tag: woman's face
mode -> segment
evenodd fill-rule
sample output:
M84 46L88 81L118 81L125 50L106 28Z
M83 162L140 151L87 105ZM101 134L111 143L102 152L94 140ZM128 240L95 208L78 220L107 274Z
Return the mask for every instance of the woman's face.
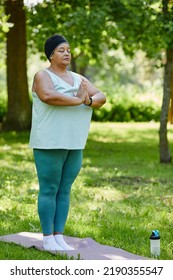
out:
M56 48L51 56L51 62L53 62L54 61L57 65L61 64L60 65L64 64L62 65L69 65L71 61L71 54L70 47L68 43L63 43L57 46L59 47Z

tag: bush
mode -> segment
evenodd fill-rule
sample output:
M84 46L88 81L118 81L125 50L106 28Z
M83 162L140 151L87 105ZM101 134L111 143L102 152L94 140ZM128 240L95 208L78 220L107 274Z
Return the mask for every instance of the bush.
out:
M160 109L159 105L158 105L153 102L153 105L150 101L150 104L142 102L137 101L133 102L126 100L118 102L114 100L108 100L106 105L105 105L101 108L98 110L94 110L92 118L92 120L97 121L101 121L122 122L128 122L132 121L137 122L144 122L153 121L158 122L160 118Z

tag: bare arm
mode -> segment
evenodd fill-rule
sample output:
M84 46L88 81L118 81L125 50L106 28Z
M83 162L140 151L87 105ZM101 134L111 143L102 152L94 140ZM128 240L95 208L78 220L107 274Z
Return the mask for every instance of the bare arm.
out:
M50 105L67 106L76 106L81 104L84 103L84 99L78 97L72 96L66 96L56 91L55 92L54 86L48 74L44 71L41 71L37 73L34 78L32 90L37 93L37 94L42 101Z

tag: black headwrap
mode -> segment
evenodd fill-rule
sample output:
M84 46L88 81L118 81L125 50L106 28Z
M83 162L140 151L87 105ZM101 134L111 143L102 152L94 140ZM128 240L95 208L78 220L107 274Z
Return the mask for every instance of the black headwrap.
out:
M61 45L59 44L66 42L64 43L68 43L68 42L65 37L59 34L56 34L50 37L46 40L44 48L46 56L48 59L49 60L52 53L58 45Z

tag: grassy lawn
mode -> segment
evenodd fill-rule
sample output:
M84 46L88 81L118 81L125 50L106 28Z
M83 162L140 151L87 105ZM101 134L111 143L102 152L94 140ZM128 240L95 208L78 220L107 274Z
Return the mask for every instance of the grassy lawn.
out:
M168 260L173 258L173 213L172 209L173 203L173 164L159 164L159 153L158 132L159 124L149 123L92 123L88 141L84 153L83 167L72 188L70 212L66 226L65 234L78 237L90 237L100 243L120 248L146 257L150 257L149 237L153 229L158 229L161 234L161 252L160 259ZM37 200L38 186L35 168L33 161L32 150L28 148L29 133L13 133L0 133L0 235L11 234L23 231L41 232L37 211ZM47 252L41 252L35 249L26 249L18 245L1 242L0 251L0 259L62 259L61 255L53 255ZM173 129L170 125L168 136L172 148Z

